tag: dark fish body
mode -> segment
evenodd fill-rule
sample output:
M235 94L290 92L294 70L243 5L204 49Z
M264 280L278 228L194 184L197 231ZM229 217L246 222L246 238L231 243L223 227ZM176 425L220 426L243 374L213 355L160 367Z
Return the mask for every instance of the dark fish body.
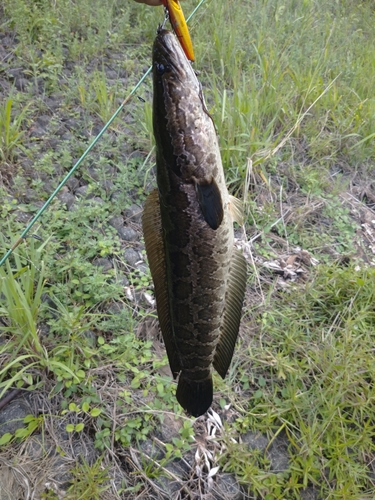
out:
M212 367L224 378L229 367L238 333L246 281L246 263L244 258L234 247L233 223L234 203L227 190L214 123L206 110L199 82L176 37L170 32L161 29L155 40L153 50L153 80L154 88L153 123L156 142L157 180L158 189L151 193L146 202L142 220L147 254L154 283L159 321L173 376L178 377L177 400L187 412L195 416L203 414L211 405L213 396Z

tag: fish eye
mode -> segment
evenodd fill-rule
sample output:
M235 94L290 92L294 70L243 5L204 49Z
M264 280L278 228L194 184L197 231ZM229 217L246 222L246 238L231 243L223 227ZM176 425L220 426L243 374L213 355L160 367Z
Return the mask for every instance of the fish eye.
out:
M171 66L169 65L165 65L161 63L159 65L157 62L156 67L156 68L158 75L162 76L164 73L172 71L171 70Z
M162 64L156 64L156 66L157 72L160 76L164 74L166 70L165 66Z

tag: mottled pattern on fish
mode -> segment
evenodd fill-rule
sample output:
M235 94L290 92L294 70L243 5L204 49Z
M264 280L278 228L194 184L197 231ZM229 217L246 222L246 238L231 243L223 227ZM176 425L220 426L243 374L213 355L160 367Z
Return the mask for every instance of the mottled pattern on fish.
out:
M246 264L242 255L234 249L233 220L230 197L227 191L214 124L205 107L199 83L175 36L163 29L157 35L153 49L154 103L153 118L157 152L157 190L150 195L145 205L143 225L147 253L154 282L159 320L173 376L179 376L177 399L189 414L197 416L205 412L211 404L213 395L212 366L224 377L230 364L238 331L246 280Z

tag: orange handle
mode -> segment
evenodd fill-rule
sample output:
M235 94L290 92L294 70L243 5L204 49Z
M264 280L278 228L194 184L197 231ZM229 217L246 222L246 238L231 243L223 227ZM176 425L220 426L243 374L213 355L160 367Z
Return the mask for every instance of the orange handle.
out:
M195 59L194 51L190 35L186 21L182 10L178 0L162 0L163 4L168 10L169 18L173 29L176 34L187 57L190 61L194 61Z

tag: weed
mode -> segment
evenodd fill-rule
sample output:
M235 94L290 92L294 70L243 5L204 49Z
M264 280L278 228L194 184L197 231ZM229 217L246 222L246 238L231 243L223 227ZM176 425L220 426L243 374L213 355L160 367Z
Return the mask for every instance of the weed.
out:
M364 447L374 448L367 440L372 431L369 426L368 417L373 397L372 382L374 375L368 349L373 342L372 335L374 316L368 309L375 292L372 269L355 270L351 267L344 269L332 266L320 268L315 279L307 287L303 295L298 289L277 303L279 308L264 316L260 334L263 339L262 348L252 345L252 370L257 390L253 392L245 423L241 417L236 424L241 428L248 428L265 433L273 429L285 429L289 438L292 461L283 483L286 489L290 478L300 477L301 486L305 487L311 483L320 483L325 470L329 471L326 484L322 485L321 493L325 497L339 498L342 491L353 498L370 488L368 469L363 453ZM236 450L232 449L233 457L224 459L228 469L235 470L247 482L248 474L253 474L254 491L266 491L278 499L280 494L276 484L269 490L262 490L256 479L263 476L259 469L247 472L240 464L248 464L248 460L238 456Z
M110 478L108 472L109 467L104 467L102 463L103 461L102 457L99 457L91 466L83 457L81 460L70 472L74 475L69 488L67 498L74 500L99 500L102 498L102 494L110 488L109 482Z
M12 118L12 114L15 114L12 111L14 101L11 96L0 106L0 160L6 162L11 162L13 159L17 149L23 149L22 144L22 138L24 134L22 127L27 116L28 108L30 106L25 106L16 116Z

